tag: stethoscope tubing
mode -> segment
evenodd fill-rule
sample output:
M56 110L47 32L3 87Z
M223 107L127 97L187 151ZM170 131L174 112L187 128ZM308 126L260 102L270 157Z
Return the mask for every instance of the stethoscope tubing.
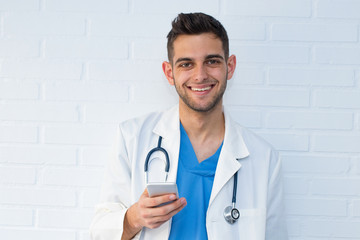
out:
M158 143L157 147L151 149L147 155L144 165L145 177L145 182L148 183L148 168L151 155L155 152L158 151L162 152L165 156L166 164L165 163L165 168L166 176L165 181L167 181L168 173L169 173L170 163L168 152L162 147L161 146L162 138L163 137L159 136Z
M234 175L234 182L233 191L232 202L234 206L236 202L237 186L237 176L238 172L237 171Z

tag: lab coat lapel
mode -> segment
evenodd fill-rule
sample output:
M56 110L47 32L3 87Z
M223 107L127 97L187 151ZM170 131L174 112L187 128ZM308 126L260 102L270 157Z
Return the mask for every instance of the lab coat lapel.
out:
M245 158L250 155L241 134L240 130L235 126L236 124L231 118L228 113L224 110L225 118L225 134L223 146L220 154L215 175L214 180L213 186L209 203L209 207L223 187L241 167L240 159Z
M177 105L166 111L165 111L152 131L156 134L163 137L162 143L162 147L168 152L170 161L170 167L169 171L168 182L176 182L176 179L178 162L180 143L180 130L179 109Z
M154 133L159 136L162 136L162 147L168 152L170 161L170 165L168 178L167 182L176 182L178 161L180 144L180 129L179 110L178 106L176 106L163 113L158 122L155 126L153 130ZM152 230L149 239L168 239L170 232L171 220L165 223L158 228Z

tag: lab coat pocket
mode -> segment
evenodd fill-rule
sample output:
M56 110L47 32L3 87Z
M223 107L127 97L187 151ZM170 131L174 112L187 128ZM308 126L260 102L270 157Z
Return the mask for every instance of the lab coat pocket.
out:
M211 228L207 231L213 233L214 239L225 239L258 240L265 240L265 233L266 209L239 209L240 215L239 219L234 223L230 224L225 220L223 216L219 215L216 220L212 222Z
M264 209L239 209L240 213L240 217L238 221L238 226L240 239L265 240L266 212L266 210Z

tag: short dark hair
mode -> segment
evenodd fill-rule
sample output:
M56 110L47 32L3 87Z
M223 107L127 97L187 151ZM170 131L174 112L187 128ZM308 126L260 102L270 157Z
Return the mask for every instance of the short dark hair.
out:
M227 33L225 29L221 23L213 17L209 15L202 13L180 13L172 22L172 28L167 36L168 41L167 44L168 58L171 63L174 53L174 49L173 44L177 37L182 34L189 35L195 35L203 33L213 33L221 40L225 56L225 60L227 60L229 56L229 42Z

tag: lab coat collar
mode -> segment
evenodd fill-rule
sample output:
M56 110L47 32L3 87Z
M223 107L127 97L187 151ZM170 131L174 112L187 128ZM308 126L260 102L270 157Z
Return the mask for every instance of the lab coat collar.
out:
M172 135L170 134L175 131L175 132L180 130L179 110L179 107L180 106L176 105L166 111L163 112L158 122L155 126L153 130L153 132L160 136L167 136L168 134Z

